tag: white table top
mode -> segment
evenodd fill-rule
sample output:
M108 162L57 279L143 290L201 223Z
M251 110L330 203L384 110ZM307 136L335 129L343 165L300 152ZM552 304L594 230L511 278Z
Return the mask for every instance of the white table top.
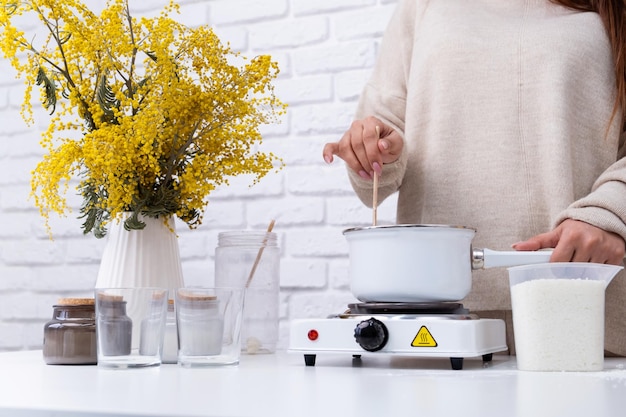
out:
M0 417L53 416L73 417L78 416L273 416L305 417L309 416L376 417L396 416L533 417L549 416L590 417L626 415L626 359L606 359L604 372L572 373L517 372L514 359L496 355L492 363L484 366L480 359L465 359L464 370L452 371L448 359L399 358L364 356L359 362L348 355L318 355L316 367L306 367L301 354L244 355L239 366L207 369L185 369L173 364L149 369L107 370L92 366L53 366L44 364L41 351L0 353Z

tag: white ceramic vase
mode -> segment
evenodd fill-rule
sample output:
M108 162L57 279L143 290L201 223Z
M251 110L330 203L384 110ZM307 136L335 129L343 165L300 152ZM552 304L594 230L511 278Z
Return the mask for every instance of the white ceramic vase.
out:
M171 299L176 289L183 286L183 279L178 240L175 230L175 222L173 217L168 218L167 225L161 217L157 219L143 216L141 220L147 224L143 230L124 230L123 221L112 221L109 226L105 248L102 255L100 267L96 283L96 288L119 288L152 287L169 288Z

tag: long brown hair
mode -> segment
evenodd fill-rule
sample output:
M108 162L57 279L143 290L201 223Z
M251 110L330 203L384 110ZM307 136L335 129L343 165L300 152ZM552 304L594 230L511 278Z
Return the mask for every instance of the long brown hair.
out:
M554 3L578 10L596 12L600 17L605 27L611 46L613 54L616 83L617 96L611 119L611 122L617 114L618 110L622 110L622 130L626 124L626 21L624 0L550 0Z

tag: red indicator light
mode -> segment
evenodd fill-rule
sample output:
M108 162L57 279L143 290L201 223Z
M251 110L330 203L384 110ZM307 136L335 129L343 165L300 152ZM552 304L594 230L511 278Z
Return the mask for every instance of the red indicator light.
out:
M318 339L319 335L318 331L314 329L311 330L310 329L307 335L309 340L314 341Z

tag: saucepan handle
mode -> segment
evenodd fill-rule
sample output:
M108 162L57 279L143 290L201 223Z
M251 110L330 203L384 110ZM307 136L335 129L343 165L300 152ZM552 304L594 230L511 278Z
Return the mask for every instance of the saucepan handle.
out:
M484 269L496 267L507 267L530 264L543 263L548 263L553 250L529 251L497 251L484 248L486 249L472 249L472 269Z

